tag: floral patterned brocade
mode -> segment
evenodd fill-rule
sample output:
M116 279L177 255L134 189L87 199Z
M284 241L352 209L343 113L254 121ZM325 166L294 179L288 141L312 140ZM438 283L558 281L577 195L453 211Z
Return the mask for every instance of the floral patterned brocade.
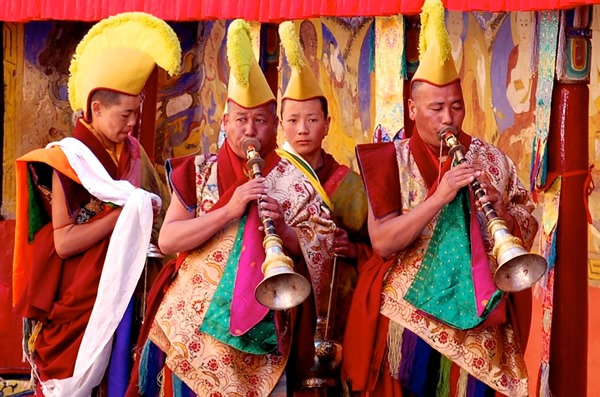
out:
M500 392L510 396L528 396L527 372L522 352L512 327L509 322L496 325L483 325L467 330L458 330L418 311L403 298L414 279L422 261L437 221L437 216L422 231L420 237L401 253L396 263L387 274L382 294L381 314L409 329L430 345L478 379ZM525 247L530 248L537 229L537 224L530 214L534 207L528 199L527 192L517 178L517 173L513 163L496 148L479 140L474 138L466 155L468 161L476 165L489 175L491 181L498 190L507 193L508 211L518 224L520 233L523 238ZM427 194L426 184L421 176L408 147L408 140L395 142L398 163L400 167L400 181L403 212L407 212L424 200ZM478 215L485 247L492 269L496 266L495 260L492 256L493 241L487 233L485 220L481 214Z
M175 279L166 294L158 310L150 332L150 338L166 355L166 365L199 396L268 396L279 380L285 368L291 344L292 317L288 315L284 324L279 328L280 354L253 355L239 351L199 331L231 252L239 225L239 220L229 224L199 248L190 252L182 264ZM312 187L297 170L283 159L266 177L270 195L282 203L287 223L295 227L310 270L324 267L330 259L329 248L332 244L332 227L330 223L320 218L320 200ZM216 175L216 157L196 156L197 216L204 214L216 203L219 197Z

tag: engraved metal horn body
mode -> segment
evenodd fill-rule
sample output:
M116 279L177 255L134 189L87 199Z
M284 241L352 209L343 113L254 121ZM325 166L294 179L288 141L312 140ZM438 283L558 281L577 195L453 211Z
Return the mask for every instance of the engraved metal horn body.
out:
M264 277L255 290L255 298L263 305L274 310L283 310L291 308L300 304L308 297L311 291L311 285L307 279L293 271L293 260L283 253L282 240L276 232L272 218L260 215L265 234L263 241L266 256L261 268ZM264 165L264 161L259 155L260 142L252 137L243 141L242 145L247 157L247 168L252 179L262 176L261 170Z
M340 256L334 254L328 299L327 304L327 310L324 317L317 311L317 321L314 340L315 352L315 356L307 377L301 381L301 389L311 389L314 396L320 396L341 395L341 388L340 369L342 358L342 343L334 339L333 334L336 307L337 303L337 288ZM335 394L337 390L339 393Z
M494 274L494 282L499 289L505 292L517 292L529 288L543 276L547 268L547 262L544 257L527 251L523 247L521 239L512 235L503 219L498 216L490 202L482 202L481 198L486 194L476 179L470 183L475 196L480 202L486 217L488 231L494 240L493 254L497 262L497 268ZM439 133L439 137L449 149L449 156L453 156L458 163L467 162L464 156L465 147L461 145L456 136L457 132L454 127L446 127Z

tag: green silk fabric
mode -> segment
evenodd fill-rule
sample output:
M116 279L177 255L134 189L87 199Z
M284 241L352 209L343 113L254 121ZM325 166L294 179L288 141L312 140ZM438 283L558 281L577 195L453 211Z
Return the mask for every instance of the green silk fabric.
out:
M351 234L355 234L364 231L365 240L369 241L366 232L366 221L368 210L367 196L361 179L359 175L352 172L348 172L337 188L330 197L334 207L333 214L335 224L341 226Z
M246 219L246 214L241 220L231 253L227 263L222 277L218 285L203 322L201 326L200 331L240 351L256 355L272 353L276 350L278 342L274 320L274 314L272 310L255 326L241 336L232 335L229 328L231 312L231 305L240 255Z
M36 233L50 220L48 216L44 214L43 206L38 198L38 193L35 187L32 175L32 172L29 168L27 173L28 193L28 239L29 243L33 242Z
M471 265L470 218L469 188L463 188L457 194L454 200L445 206L441 211L430 242L419 269L404 298L416 308L458 329L470 329L482 323L489 313L499 302L502 296L502 292L498 290L493 294L482 316L478 316Z

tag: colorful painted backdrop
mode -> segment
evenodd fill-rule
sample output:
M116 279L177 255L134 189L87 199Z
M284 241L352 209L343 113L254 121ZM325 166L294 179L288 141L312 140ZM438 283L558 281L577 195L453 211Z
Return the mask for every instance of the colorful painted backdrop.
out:
M375 128L379 125L388 139L393 139L404 126L402 78L408 73L404 45L406 27L401 16L374 18L320 18L296 21L305 53L329 100L332 126L324 146L340 161L355 168L354 144L372 141ZM502 13L449 11L447 15L447 25L453 49L453 55L462 80L467 109L464 129L474 135L496 144L510 156L518 167L522 181L529 186L531 165L532 143L535 131L538 79L536 65L539 56L534 38L537 27L537 14L532 12ZM70 134L72 114L68 105L66 85L69 61L77 43L91 25L83 22L45 21L22 24L4 24L4 45L6 104L2 214L10 219L14 213L14 184L12 164L17 156ZM172 23L183 45L183 74L175 79L159 73L160 92L158 96L155 158L159 169L168 157L216 150L228 79L228 68L225 53L225 38L228 21L216 21ZM592 54L592 69L590 87L590 163L600 163L600 84L599 51ZM600 279L600 196L595 189L590 198L590 210L594 221L589 234L590 278ZM287 82L289 68L283 63L280 68L279 93ZM600 30L600 6L594 6L593 30ZM592 37L594 47L600 47L599 33Z

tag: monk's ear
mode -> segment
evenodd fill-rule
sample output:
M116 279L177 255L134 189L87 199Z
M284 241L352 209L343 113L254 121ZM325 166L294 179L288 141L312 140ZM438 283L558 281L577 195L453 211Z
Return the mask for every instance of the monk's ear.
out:
M409 118L414 121L416 116L416 105L414 100L409 98L408 100L408 104Z
M229 116L229 114L228 113L224 113L222 117L222 124L223 126L227 124Z
M98 117L100 114L102 110L103 106L101 102L97 100L91 101L90 108L93 115L93 116Z

